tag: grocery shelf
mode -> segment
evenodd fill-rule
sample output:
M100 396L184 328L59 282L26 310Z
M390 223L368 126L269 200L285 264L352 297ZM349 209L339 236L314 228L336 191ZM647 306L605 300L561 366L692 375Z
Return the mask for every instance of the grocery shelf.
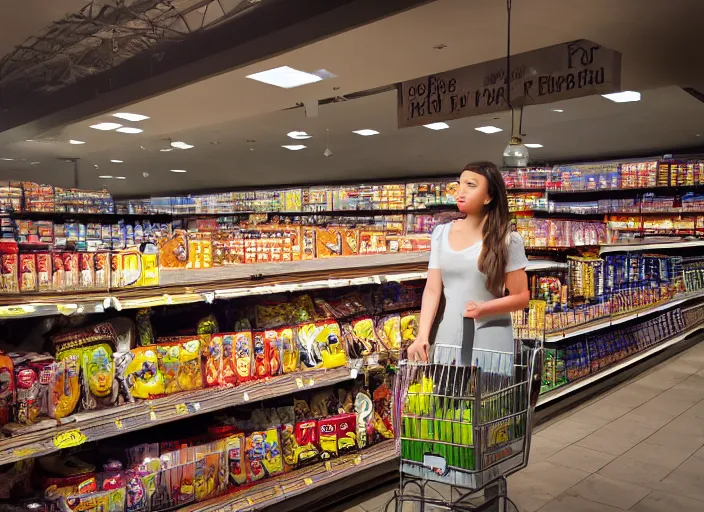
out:
M624 323L634 319L660 311L667 310L692 300L704 297L704 289L700 291L684 294L663 303L659 303L649 307L643 307L631 312L616 315L608 317L602 320L589 323L575 329L550 334L545 337L545 344L557 343L568 339L573 338L609 327Z
M590 195L601 195L605 194L612 195L617 194L622 195L630 194L658 193L662 194L673 193L678 193L686 191L693 191L704 188L704 184L698 184L694 185L664 186L659 186L643 188L638 187L628 188L608 188L584 190L573 190L547 189L548 195L577 195L581 194Z
M563 385L540 396L537 403L538 408L592 384L637 363L638 362L666 349L684 340L693 334L704 329L704 324L699 324L669 339L631 356L601 371L568 384Z
M350 370L346 367L327 370L315 370L294 373L263 380L249 382L235 387L223 388L208 388L174 394L133 404L127 404L107 409L77 413L61 420L57 426L57 420L47 419L35 425L13 428L11 436L0 439L0 465L51 453L68 446L62 443L67 439L80 439L79 444L103 439L156 426L192 416L204 414L247 403L288 395L301 390L334 385L351 379Z
M249 488L206 501L184 507L179 510L190 512L220 512L245 510L252 511L266 508L301 494L318 489L357 473L367 471L374 467L395 460L398 456L394 440L388 440L360 451L302 468L278 477L271 478Z
M600 254L616 252L627 252L632 250L645 251L643 250L666 249L693 248L700 247L704 248L704 240L657 241L639 240L640 241L613 243L613 244L601 244Z

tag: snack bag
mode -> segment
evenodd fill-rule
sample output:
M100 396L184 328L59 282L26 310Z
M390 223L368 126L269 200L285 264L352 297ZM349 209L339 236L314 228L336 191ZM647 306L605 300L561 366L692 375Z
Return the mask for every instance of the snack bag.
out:
M218 481L220 469L220 454L216 453L209 453L196 458L195 465L194 487L196 500L197 502L205 500L216 496L219 489Z
M282 374L283 372L281 361L282 357L283 342L279 335L279 330L268 330L264 333L269 364L269 376L276 376Z
M270 372L269 356L267 348L266 331L255 331L252 333L253 339L254 377L258 379L264 378L269 376Z
M21 292L27 292L36 291L38 286L37 280L36 255L31 253L29 254L19 254L19 284Z
M337 422L334 416L333 418L327 418L319 420L319 442L321 453L321 458L325 460L338 456L336 426Z
M5 293L19 293L19 282L18 273L19 264L18 245L14 242L0 242L0 290Z
M79 287L79 259L77 253L66 252L62 254L62 259L64 270L64 284L63 288L66 290L73 290Z
M401 315L400 325L402 346L405 348L415 341L418 333L418 328L420 316L419 312L415 311L413 312L408 312Z
M103 289L107 289L110 285L111 280L110 275L110 254L107 252L99 252L95 253L94 266L95 275L94 282L95 287Z
M176 343L160 343L155 346L158 362L158 366L159 372L163 375L165 390L165 394L171 394L180 391L178 380L178 376L180 369L180 344Z
M295 426L291 424L285 424L280 427L283 457L286 469L288 471L299 468L303 465L317 461L320 453L317 444L318 431L317 420L307 420L296 424Z
M107 342L83 348L82 357L82 372L84 409L92 410L101 405L111 405L116 401L118 393L118 385L115 379L115 372L112 347Z
M222 347L222 360L221 385L232 386L236 385L237 381L237 376L235 352L235 336L232 334L219 334L215 336L220 337L220 343Z
M347 413L345 414L341 414L336 417L336 431L337 449L339 454L343 454L347 452L352 451L357 447L356 425L357 419L356 414L352 413Z
M125 379L131 395L135 398L147 399L151 397L165 394L166 390L166 386L164 376L159 369L159 360L156 352L155 347L139 347L130 351L132 358L131 362L127 365L124 374Z
M302 324L297 327L297 342L299 350L299 357L301 365L301 369L312 369L322 367L322 356L316 340L317 335L322 331L322 328L317 329L315 323L310 323Z
M290 327L284 327L277 330L278 336L281 342L281 354L283 370L283 373L288 374L299 370L299 354L298 345L294 337L294 329Z
M278 475L284 472L283 459L279 446L279 431L275 428L264 431L254 432L246 439L247 465L247 471L251 482Z
M59 291L64 289L65 283L65 273L63 259L61 253L55 252L51 254L51 261L52 259L51 267L51 289L55 291Z
M95 285L95 262L93 253L81 253L78 255L79 261L79 287L84 289L93 288Z
M52 290L52 258L50 253L36 253L38 290L41 291L48 291Z
M246 471L245 450L245 437L243 433L234 434L227 438L227 447L229 471L229 482L231 487L237 487L245 484L248 479Z
M379 317L376 323L376 334L383 347L387 350L392 351L399 350L401 347L401 317L397 314L393 314Z
M16 392L15 412L14 416L16 423L27 425L35 423L40 416L48 414L49 387L52 381L56 367L54 360L49 355L29 354L14 357Z
M371 317L362 317L354 320L349 323L349 327L346 331L348 345L348 349L352 358L362 358L367 356L376 351L377 341L374 327L374 323Z
M14 405L16 393L15 388L15 383L14 366L11 358L2 352L0 352L0 426L10 422L12 418L12 409Z
M253 340L251 331L242 331L234 334L235 360L237 382L242 383L251 380L254 372Z
M223 340L222 335L212 335L207 345L207 349L205 355L205 383L207 387L212 387L224 384L223 365Z
M148 346L154 344L154 336L150 318L152 313L151 309L139 309L137 312L135 317L139 342L140 346Z
M339 324L333 320L326 320L321 322L317 322L316 325L322 324L322 330L317 337L317 341L321 351L322 361L324 368L335 368L343 366L347 364L347 358L341 340L342 335Z
M374 430L374 406L371 398L365 392L359 391L356 396L354 405L356 416L356 430L357 446L361 449L371 443Z
M56 370L50 386L50 392L48 408L49 416L56 419L60 419L72 414L75 410L81 397L80 382L80 371L82 350L77 349L57 353L57 358Z

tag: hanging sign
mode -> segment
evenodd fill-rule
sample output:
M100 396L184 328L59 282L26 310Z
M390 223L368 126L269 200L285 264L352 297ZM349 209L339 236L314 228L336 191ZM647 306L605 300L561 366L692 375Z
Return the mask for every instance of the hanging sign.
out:
M621 53L587 40L577 40L511 56L511 103L514 107L552 102L597 94L603 94L620 91L621 83ZM412 80L401 83L398 90L398 127L402 128L479 115L508 109L506 84L506 59L502 58Z

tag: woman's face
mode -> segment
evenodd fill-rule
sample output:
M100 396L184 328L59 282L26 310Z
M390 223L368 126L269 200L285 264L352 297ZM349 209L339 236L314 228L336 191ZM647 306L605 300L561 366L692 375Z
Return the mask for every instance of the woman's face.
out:
M457 203L459 211L466 214L476 214L481 213L492 198L489 194L487 178L482 175L472 171L467 170L462 172L457 195Z

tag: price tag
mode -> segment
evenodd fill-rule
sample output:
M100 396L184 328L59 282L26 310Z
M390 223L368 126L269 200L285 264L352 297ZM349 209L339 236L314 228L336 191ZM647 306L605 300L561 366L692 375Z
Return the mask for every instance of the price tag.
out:
M186 404L188 411L189 414L193 414L199 411L200 411L200 404L199 402L196 402L192 403Z
M308 384L311 388L312 387L315 385L315 382L313 378L310 378Z
M53 443L57 449L62 449L79 446L87 441L87 437L78 429L74 429L61 433L55 434L53 438Z
M296 382L297 386L299 389L304 387L303 380L300 378L296 378Z
M17 448L13 449L12 454L14 458L22 459L30 457L39 452L38 448L30 447L25 448Z
M254 505L254 502L252 498L251 497L247 497L246 499L249 505Z
M280 496L284 493L282 488L280 484L274 487L274 493L276 497Z
M304 483L309 486L313 484L313 480L309 477L304 479Z
M180 404L176 405L176 413L179 415L184 415L188 413L188 410L185 404Z
M357 455L354 459L354 464L356 465L360 465L362 462L362 457L361 455Z
M153 407L150 407L150 418L152 421L156 421L157 420L157 416L155 411Z
M248 402L250 400L249 396L247 392L244 392L243 394L243 398L245 402Z
M123 424L121 420L119 419L115 419L114 421L117 429L120 430L124 429L123 428Z
M332 471L331 461L326 461L325 464L325 468L328 472Z

